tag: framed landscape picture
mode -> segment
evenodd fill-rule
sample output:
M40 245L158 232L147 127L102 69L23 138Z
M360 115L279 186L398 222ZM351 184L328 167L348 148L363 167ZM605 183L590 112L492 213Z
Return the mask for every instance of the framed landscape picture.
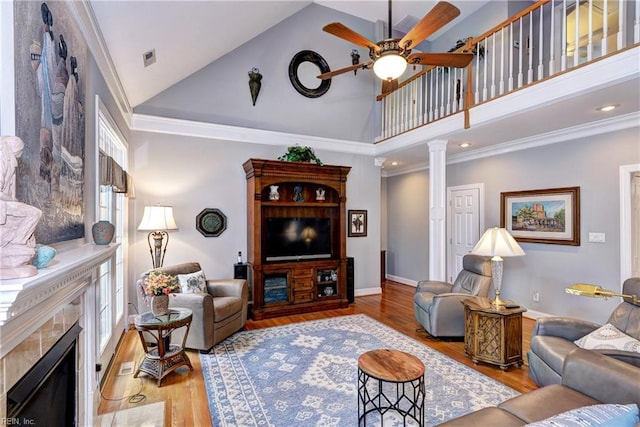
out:
M507 229L517 241L521 242L554 244L580 246L580 187L566 187L562 188L507 192L501 192L501 226Z

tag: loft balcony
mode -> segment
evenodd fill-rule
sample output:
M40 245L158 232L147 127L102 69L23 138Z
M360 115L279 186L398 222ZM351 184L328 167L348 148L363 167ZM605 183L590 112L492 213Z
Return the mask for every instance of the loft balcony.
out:
M473 140L473 151L492 150L546 135L555 138L573 139L581 134L573 130L589 128L592 133L618 126L638 125L638 113L640 106L640 1L608 0L585 0L580 2L561 0L541 0L476 38L468 38L455 52L474 52L474 60L467 68L426 67L399 84L397 90L379 95L381 115L381 131L376 143L376 154L382 156L393 153L394 158L406 158L408 163L415 164L417 158L428 159L424 144L433 140L447 140L449 159L464 156L457 144ZM599 113L596 108L608 104L618 104L615 112Z

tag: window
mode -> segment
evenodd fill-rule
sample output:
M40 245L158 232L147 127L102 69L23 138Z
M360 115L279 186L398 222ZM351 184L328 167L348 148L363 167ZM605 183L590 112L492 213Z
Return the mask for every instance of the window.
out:
M97 323L99 330L97 331L101 364L106 367L115 350L119 335L114 336L114 331L123 331L126 295L125 288L125 264L127 245L126 223L127 219L127 205L124 193L115 191L113 185L100 185L100 170L96 172L98 179L96 215L95 221L106 220L114 224L115 228L113 243L119 243L116 253L115 261L103 264L100 269L100 275L97 286L98 304ZM98 149L100 154L109 157L126 172L127 166L127 144L114 121L97 95L96 98L97 111L96 118L97 123L96 128Z

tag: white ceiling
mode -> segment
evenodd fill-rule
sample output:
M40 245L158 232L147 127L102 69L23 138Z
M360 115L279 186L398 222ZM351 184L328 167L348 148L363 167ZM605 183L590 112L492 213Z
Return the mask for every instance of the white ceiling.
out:
M89 0L119 78L131 107L135 107L231 51L314 2L373 22L388 20L388 0L353 0L349 1L327 0L304 1L300 0L215 0L181 1L145 0L134 1L116 0ZM402 21L417 22L435 5L437 1L416 1L394 0L392 10L393 26ZM459 20L486 4L486 0L466 0L454 2L461 11ZM143 53L155 48L157 62L151 67L145 68L142 61Z

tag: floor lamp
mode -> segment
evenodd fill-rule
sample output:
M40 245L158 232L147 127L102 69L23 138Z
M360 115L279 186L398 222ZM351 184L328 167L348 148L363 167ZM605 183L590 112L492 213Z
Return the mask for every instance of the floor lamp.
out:
M494 228L487 229L476 245L472 249L471 253L484 256L491 256L492 266L492 278L495 289L495 299L492 304L497 307L506 305L500 297L503 271L503 257L522 256L526 254L512 236L508 233L506 229L494 227Z
M143 216L137 230L142 231L150 231L147 238L153 266L154 269L162 266L169 239L168 230L177 230L178 228L174 219L172 206L145 206Z

